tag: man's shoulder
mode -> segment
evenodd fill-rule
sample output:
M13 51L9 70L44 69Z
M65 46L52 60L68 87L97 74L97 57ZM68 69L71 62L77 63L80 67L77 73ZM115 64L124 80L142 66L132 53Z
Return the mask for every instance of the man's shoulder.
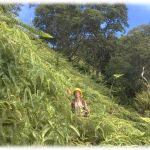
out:
M81 101L82 103L86 103L86 100L82 98Z
M82 99L82 103L88 105L89 105L90 102L85 99Z

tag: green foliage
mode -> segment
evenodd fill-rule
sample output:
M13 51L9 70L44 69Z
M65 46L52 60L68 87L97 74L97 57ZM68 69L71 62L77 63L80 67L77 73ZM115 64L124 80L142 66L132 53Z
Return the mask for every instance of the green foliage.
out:
M90 79L88 75L84 75L80 73L74 68L71 65L63 56L48 48L48 46L40 40L16 25L16 22L10 22L8 17L8 20L0 20L0 77L0 144L3 145L103 145L150 145L149 122L142 120L139 115L120 106L114 102L115 100L109 97L111 96L110 90L103 85L97 84ZM67 88L74 89L74 87L80 87L83 91L84 96L91 110L91 116L87 118L78 117L72 114L70 107L71 96L67 95Z
M135 94L142 91L144 86L142 76L141 78L142 69L143 67L147 68L144 75L146 76L147 80L149 80L150 72L148 68L149 68L150 62L150 41L149 30L149 25L143 25L145 26L140 26L136 28L129 32L130 33L126 36L121 37L118 41L118 43L116 46L116 50L114 54L111 58L109 62L109 63L105 69L105 79L110 86L113 84L113 89L115 90L114 95L119 97L121 99L121 103L124 104L133 104L134 98L137 95ZM113 77L115 73L125 74L115 82L114 81Z
M138 112L142 113L146 115L146 111L150 111L150 93L149 93L146 91L142 91L142 92L137 94L136 97L135 102L135 106ZM149 117L148 113L147 116L148 117Z
M116 32L123 32L124 28L128 26L127 19L127 9L125 5L121 4L110 4L112 5L107 4L93 5L95 4L90 5L86 4L87 5L59 5L38 5L35 12L34 25L38 28L45 32L52 34L56 38L48 41L54 46L56 50L62 52L68 59L76 62L80 59L84 60L88 65L93 67L96 71L97 78L99 73L103 73L105 67L109 61L111 53L115 50L116 36L115 37Z
M20 6L21 8L22 4L6 4L8 5L4 4L0 4L0 11L1 11L6 14L7 12L7 14L12 13L16 15L18 15L18 11L20 11Z
M119 78L125 74L115 74L113 75L115 79Z
M0 17L0 21L7 21L7 23L12 24L16 24L14 25L18 26L22 28L27 32L27 31L34 34L39 36L42 37L49 39L53 38L52 37L51 35L36 29L30 26L29 26L22 22L13 15L12 14L8 14L6 15L2 14Z

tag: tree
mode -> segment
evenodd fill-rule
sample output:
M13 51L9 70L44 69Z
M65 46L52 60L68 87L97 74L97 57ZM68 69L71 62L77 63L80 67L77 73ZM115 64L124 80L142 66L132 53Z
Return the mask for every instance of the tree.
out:
M128 35L120 38L118 44L117 48L114 55L111 59L108 65L107 64L105 75L107 81L108 79L108 84L111 85L112 81L113 74L118 73L124 74L124 75L115 86L117 91L118 92L114 93L122 99L122 103L130 103L130 105L133 101L133 99L136 95L136 93L140 92L145 89L144 87L143 80L141 77L141 71L144 65L145 69L146 67L145 75L148 80L150 79L150 72L149 68L150 64L150 41L149 30L149 25L144 25L137 27L130 31L129 31ZM128 101L131 100L132 98L132 101Z
M86 63L90 63L96 71L97 76L101 72L103 73L105 67L111 57L111 52L115 50L114 44L116 41L116 32L123 32L125 27L128 26L127 19L127 10L126 6L122 4L118 4L110 5L103 4L101 5L39 5L36 9L36 15L34 19L34 25L38 28L48 33L51 33L55 40L49 41L57 51L63 52L69 59L69 60L73 60L77 59L78 60L83 59Z

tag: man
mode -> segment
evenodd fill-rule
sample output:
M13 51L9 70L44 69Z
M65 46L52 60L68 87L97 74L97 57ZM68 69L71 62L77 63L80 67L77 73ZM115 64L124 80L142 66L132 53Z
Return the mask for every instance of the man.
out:
M87 117L89 115L89 111L90 113L88 106L87 108L87 104L86 101L81 98L82 94L82 91L78 88L76 88L73 93L75 97L72 101L71 104L72 112L73 112L78 115L81 116Z

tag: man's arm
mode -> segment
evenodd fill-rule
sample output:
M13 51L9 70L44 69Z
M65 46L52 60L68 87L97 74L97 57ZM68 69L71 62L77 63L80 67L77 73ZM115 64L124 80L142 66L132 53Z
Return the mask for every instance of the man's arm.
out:
M90 110L88 106L86 101L84 99L84 110L88 111L86 112L89 113L90 113Z
M75 105L73 101L71 103L71 110L74 114L75 110Z

